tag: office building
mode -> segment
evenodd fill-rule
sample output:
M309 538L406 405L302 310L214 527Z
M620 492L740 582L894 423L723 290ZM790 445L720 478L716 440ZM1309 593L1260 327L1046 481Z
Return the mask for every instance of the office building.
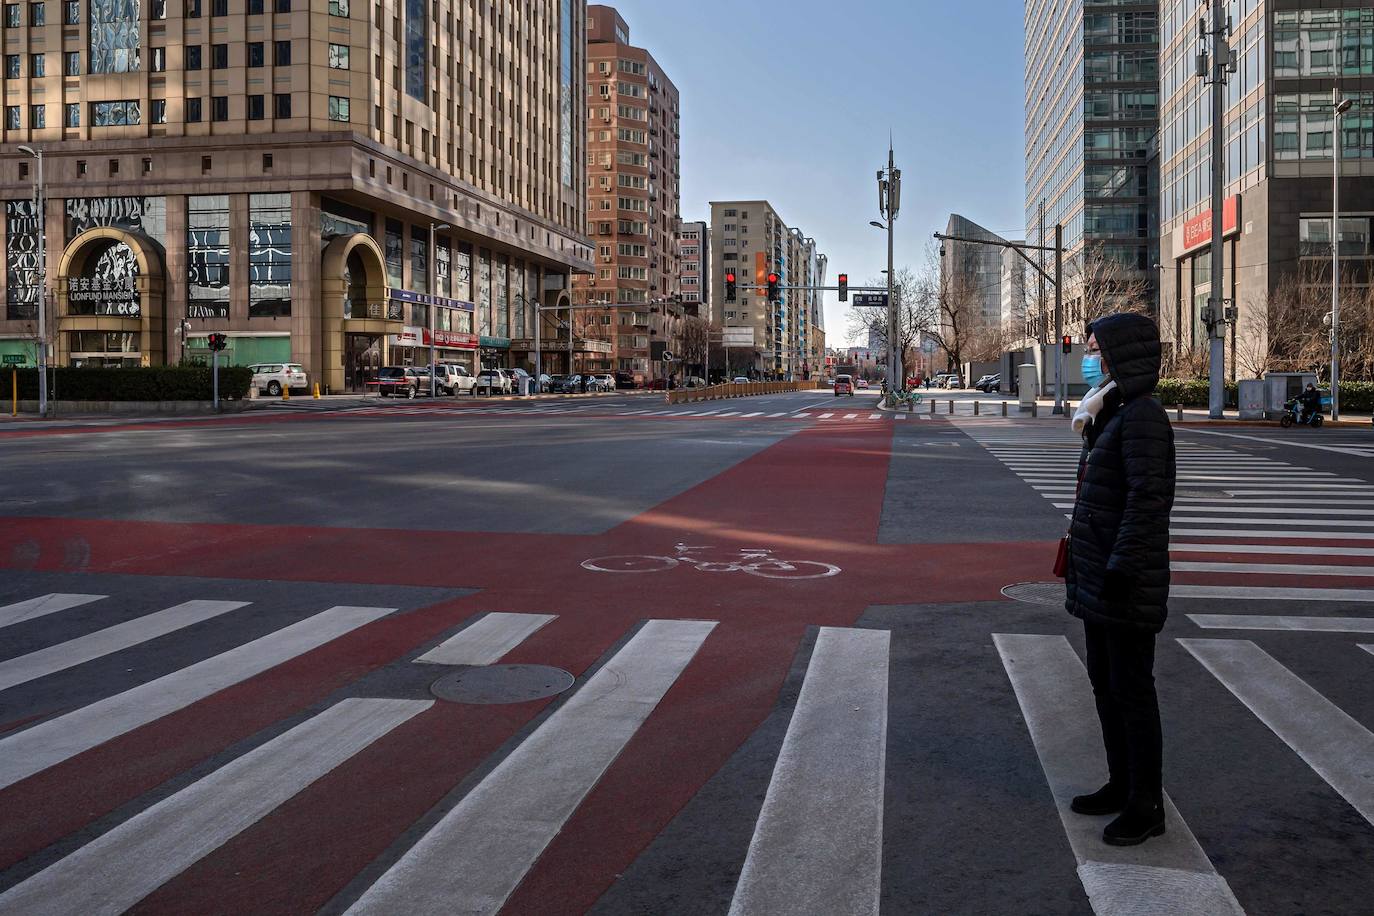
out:
M1003 255L1007 250L1000 245L1007 240L962 216L951 214L944 233L957 238L942 240L940 250L941 284L946 296L958 296L963 304L963 318L989 328L1000 328L1003 323ZM977 241L961 241L957 239L979 240L993 244L981 244Z
M230 363L298 361L327 392L361 387L382 363L428 363L431 344L443 358L468 364L531 365L536 305L568 302L571 273L591 271L593 250L586 236L585 5L579 0L379 0L199 0L120 3L9 4L4 22L6 87L0 190L5 199L5 309L0 348L32 350L40 294L40 248L32 199L37 163L17 149L22 144L43 152L49 332L59 365L154 365L204 357L208 332L228 333Z

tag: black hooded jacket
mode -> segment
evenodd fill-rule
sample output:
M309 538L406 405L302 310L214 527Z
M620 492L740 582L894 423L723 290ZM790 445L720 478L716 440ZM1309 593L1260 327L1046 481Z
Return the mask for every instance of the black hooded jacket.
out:
M1131 313L1104 317L1090 325L1103 354L1104 370L1117 384L1093 422L1086 428L1078 494L1071 523L1066 608L1072 615L1088 620L1158 633L1166 620L1169 585L1169 518L1173 503L1176 472L1173 432L1164 410L1152 394L1159 380L1162 350L1157 327L1149 318Z

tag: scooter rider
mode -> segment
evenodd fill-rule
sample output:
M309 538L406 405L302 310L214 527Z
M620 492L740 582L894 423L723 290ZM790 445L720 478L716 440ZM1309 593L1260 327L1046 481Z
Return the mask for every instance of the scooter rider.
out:
M1302 411L1300 418L1300 423L1308 423L1313 415L1321 412L1321 395L1312 383L1308 383L1306 388L1298 398Z

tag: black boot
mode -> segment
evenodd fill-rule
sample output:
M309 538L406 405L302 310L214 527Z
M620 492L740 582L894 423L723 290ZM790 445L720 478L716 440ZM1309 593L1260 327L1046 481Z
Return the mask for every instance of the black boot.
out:
M1126 806L1128 794L1125 788L1109 782L1096 792L1090 794L1075 796L1071 803L1071 810L1079 814L1094 816L1112 814L1122 811Z
M1127 804L1122 814L1104 828L1103 841L1109 845L1120 846L1132 846L1144 843L1148 838L1165 834L1164 808L1161 803L1152 800L1144 802L1133 801Z

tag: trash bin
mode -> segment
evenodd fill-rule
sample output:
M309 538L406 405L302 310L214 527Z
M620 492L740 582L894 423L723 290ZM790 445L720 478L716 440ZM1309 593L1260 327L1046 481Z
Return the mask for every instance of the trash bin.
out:
M529 396L531 393L531 377L527 375L522 374L518 376L518 384L519 388L518 393L521 396Z

